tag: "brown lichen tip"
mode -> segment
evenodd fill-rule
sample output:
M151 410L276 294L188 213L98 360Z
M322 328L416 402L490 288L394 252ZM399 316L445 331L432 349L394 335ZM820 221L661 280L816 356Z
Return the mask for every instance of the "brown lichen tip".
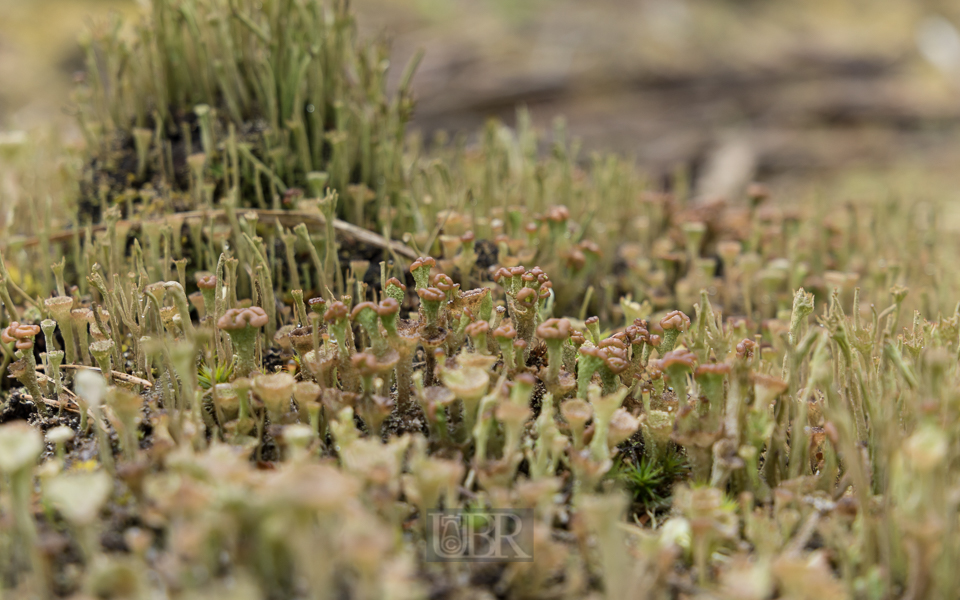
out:
M385 287L389 288L391 286L395 286L399 288L403 291L406 291L407 287L396 278L391 276L386 282Z
M649 335L647 339L647 343L654 347L659 347L662 340L661 336L657 335Z
M626 328L624 332L631 345L641 345L647 342L649 338L649 332L645 327L635 324Z
M565 340L570 337L571 327L570 321L565 318L551 318L546 320L537 327L536 332L537 337L544 340Z
M597 257L602 256L602 251L598 244L594 242L588 240L584 240L578 244L578 246L582 252L592 254Z
M283 202L289 205L305 195L304 191L300 188L292 187L286 190L283 194Z
M364 352L354 354L351 358L352 367L357 370L361 376L370 377L379 373L379 364L376 358L372 353Z
M537 291L531 288L523 288L516 293L516 301L527 308L532 307L537 301L539 297Z
M347 306L343 302L337 301L333 301L324 313L324 321L331 322L346 319L349 315Z
M697 367L694 374L696 378L712 376L722 376L730 373L731 369L730 365L723 363L709 363L707 364L703 364Z
M770 191L766 186L757 182L753 182L748 185L746 192L748 197L755 202L761 202L770 197Z
M787 390L788 386L787 382L773 376L761 374L753 374L752 378L755 386L758 386L768 391L771 395L775 396L780 394Z
M573 330L570 334L570 338L571 342L578 346L583 345L586 341L583 333L579 330Z
M493 331L493 336L500 340L504 340L513 339L516 337L517 333L514 327L510 323L502 324Z
M579 348L579 353L582 355L603 359L606 358L607 354L605 350L597 346L591 345L584 345Z
M627 348L627 344L616 336L611 336L600 341L598 345L599 348L615 348L619 350L624 350Z
M27 350L33 348L34 344L34 337L40 333L40 326L34 325L22 324L16 321L12 321L9 326L0 333L0 339L4 343L11 343L16 342L15 347L20 350Z
M465 330L467 334L472 338L485 334L489 331L489 325L486 321L482 321L482 320L473 322L466 326Z
M212 290L216 288L217 281L217 277L214 275L202 275L197 277L196 283L198 288L202 290Z
M527 283L538 282L542 283L548 279L543 271L539 266L535 266L530 270L525 272L522 276L522 280ZM541 281L540 277L543 277L543 280Z
M410 271L412 274L415 270L425 266L431 268L436 266L436 260L431 257L419 257L410 265Z
M368 309L372 310L377 313L378 308L377 304L369 301L365 301L357 304L353 309L350 315L350 320L356 320L363 310Z
M604 363L609 371L614 374L620 374L629 366L629 362L625 357L609 352L608 351L604 357Z
M452 290L458 285L447 275L443 273L437 273L432 280L433 287L445 292Z
M736 347L737 357L740 358L752 358L756 345L756 341L746 338L739 342Z
M582 269L586 263L586 257L583 252L576 248L574 248L567 253L565 258L566 260L566 266L571 269L576 270Z
M473 231L469 230L460 237L460 241L463 243L469 243L475 241L475 235Z
M615 375L622 373L631 364L627 359L626 350L613 346L599 347L601 346L580 346L580 354L602 360L606 369Z
M749 328L753 327L751 323L746 317L738 316L732 316L727 318L725 328L725 330L736 329L742 327Z
M659 362L659 366L662 371L674 366L681 366L692 370L696 365L696 355L685 348L679 348L666 353Z
M688 316L679 310L674 310L666 315L660 322L660 326L665 330L670 330L675 329L681 332L686 331L691 322Z
M351 363L362 377L370 377L387 372L393 369L398 361L398 354L392 350L379 359L372 352L362 352L355 354L351 357Z
M517 277L521 276L526 272L526 268L522 265L519 265L508 269L509 274L513 277Z
M263 308L254 306L254 307L240 309L236 308L227 310L217 323L218 328L225 330L239 330L247 327L260 328L266 325L269 319Z
M546 213L544 216L544 220L560 223L567 221L570 217L569 209L563 205L555 205L548 208Z
M551 281L546 281L540 284L539 293L539 298L542 300L546 300L550 296L553 285Z
M443 291L434 287L430 287L428 288L423 288L417 291L418 295L423 301L432 302L438 302L443 301L446 297Z
M382 317L394 315L398 314L400 309L400 304L396 299L388 297L381 301L376 307L378 315Z

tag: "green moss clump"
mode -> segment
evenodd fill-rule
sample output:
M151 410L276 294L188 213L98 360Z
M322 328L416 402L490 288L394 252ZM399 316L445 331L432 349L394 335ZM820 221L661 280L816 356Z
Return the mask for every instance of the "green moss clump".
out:
M346 2L325 3L299 0L156 0L146 18L127 36L119 21L82 39L89 68L78 98L79 120L91 153L83 199L95 221L102 207L145 200L151 193L165 195L172 208L210 207L228 196L236 207L287 208L296 188L318 196L328 184L356 203L342 213L358 225L376 225L380 208L393 202L406 181L401 157L406 126L413 108L409 85L418 58L409 65L395 94L387 91L387 49L382 42L361 42Z

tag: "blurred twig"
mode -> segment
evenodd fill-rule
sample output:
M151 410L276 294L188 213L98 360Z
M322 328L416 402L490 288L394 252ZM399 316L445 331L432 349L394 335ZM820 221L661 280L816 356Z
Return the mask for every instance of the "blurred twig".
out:
M334 229L345 237L373 246L391 250L395 253L411 259L417 258L418 254L401 242L387 239L376 233L355 225L336 219L334 223ZM323 226L326 222L321 214L293 211L262 209L243 209L243 213L256 213L261 223L277 223L286 227L292 227L300 223L315 227ZM174 221L184 221L195 218L218 220L225 221L227 216L225 210L202 210L177 213L165 218L149 220L130 220L117 222L119 227L140 228L147 223L164 223ZM39 245L41 241L38 236L14 241L0 243L0 251L10 246L27 247ZM49 242L59 242L71 239L75 232L71 228L50 233ZM105 231L106 225L91 226L93 232Z

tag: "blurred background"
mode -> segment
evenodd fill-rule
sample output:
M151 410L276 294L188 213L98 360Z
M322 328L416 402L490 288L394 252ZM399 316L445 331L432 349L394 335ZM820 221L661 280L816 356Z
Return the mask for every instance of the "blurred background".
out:
M512 123L518 104L529 107L535 124L547 130L562 115L570 132L583 140L582 158L598 148L631 156L654 181L682 169L693 174L696 194L721 197L749 180L760 179L776 189L817 193L830 185L831 194L864 195L928 194L960 199L956 178L960 161L960 3L899 0L352 0L363 33L392 41L394 77L418 47L426 51L414 85L419 102L414 126L429 136L439 130L473 132L491 115ZM54 125L70 136L69 89L82 59L75 39L90 24L104 23L112 10L135 17L140 9L134 0L0 0L0 131Z

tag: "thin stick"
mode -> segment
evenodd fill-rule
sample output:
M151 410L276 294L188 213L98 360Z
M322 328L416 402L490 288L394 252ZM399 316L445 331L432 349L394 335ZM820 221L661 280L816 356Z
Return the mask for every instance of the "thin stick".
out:
M62 390L63 395L67 396L69 401L62 407L69 412L80 413L79 405L76 394L64 386ZM61 399L54 399L42 398L43 402L47 405L52 407L61 408ZM33 397L29 394L24 393L20 396L33 402ZM42 373L38 373L44 382L52 380ZM88 416L92 416L92 412L88 411ZM70 404L71 401L73 405Z
M415 260L419 254L401 242L387 239L377 233L335 218L333 228L342 234L359 242L389 250ZM291 227L301 223L317 227L324 226L326 222L322 214L304 212L253 208L243 209L244 213L252 212L257 214L261 223L277 222L286 227ZM172 217L150 220L118 221L117 226L126 226L134 229L146 224L156 223L160 224L169 222L171 218L184 220L207 217L218 220L226 220L226 211L219 209L181 212ZM27 247L39 245L41 241L38 237L33 237L0 244L0 251L10 246ZM68 241L74 234L73 230L63 230L49 234L47 242ZM105 231L106 225L91 226L91 232Z
M146 388L152 388L153 384L146 380L124 373L115 371L111 371L113 378L133 385L140 385ZM61 365L59 369L88 370L100 372L100 368L91 366L83 365L67 364L69 365ZM38 372L42 371L43 367L39 365L37 368Z

